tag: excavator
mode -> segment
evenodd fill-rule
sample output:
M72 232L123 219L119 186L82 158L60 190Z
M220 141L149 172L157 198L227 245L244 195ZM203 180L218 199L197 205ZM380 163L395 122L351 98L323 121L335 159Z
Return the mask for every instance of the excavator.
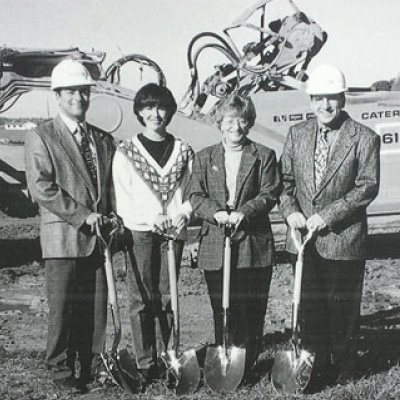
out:
M327 35L317 23L299 9L291 0L286 0L291 9L291 13L272 20L267 11L267 6L274 0L260 0L249 8L225 29L222 35L211 32L203 32L195 36L188 45L187 60L191 75L191 81L180 107L189 115L200 113L209 108L206 103L213 97L220 98L224 97L233 91L245 95L295 88L299 89L302 82L307 79L306 70L311 60L319 51L327 40ZM226 59L226 63L215 66L215 72L200 84L199 73L199 57L207 50L211 50L222 54ZM241 51L234 40L233 31L248 29L257 35L244 44Z
M221 32L201 32L190 41L187 53L190 82L187 90L179 104L178 111L171 124L171 132L189 143L196 150L217 142L219 133L212 122L216 103L230 93L235 92L251 96L257 108L257 121L250 133L251 138L275 150L280 155L289 127L293 124L312 117L308 99L303 89L308 77L307 67L328 40L328 35L314 20L299 9L292 0L258 0ZM87 116L88 121L112 133L118 141L131 136L141 128L132 111L132 102L138 87L126 86L122 77L129 66L136 68L140 76L146 74L152 81L166 86L166 78L158 64L144 55L132 54L113 62L107 69L103 68L105 52L84 52L77 48L63 49L29 49L1 47L0 52L0 117L7 117L7 111L31 91L50 91L50 78L53 67L64 58L80 59L89 70L97 85L93 87L90 109ZM393 79L376 82L368 87L350 87L346 95L346 109L352 117L373 129L381 138L381 186L379 195L368 209L370 231L374 233L397 232L400 228L400 176L397 172L400 168L400 76ZM0 135L0 210L11 217L22 217L26 214L28 198L24 173L23 148L24 135L29 134L29 130L17 139L13 132L2 129ZM272 219L277 238L283 237L285 226L277 210L273 210ZM284 1L287 7L281 15L273 10L278 2L280 7ZM212 66L211 60L222 61Z

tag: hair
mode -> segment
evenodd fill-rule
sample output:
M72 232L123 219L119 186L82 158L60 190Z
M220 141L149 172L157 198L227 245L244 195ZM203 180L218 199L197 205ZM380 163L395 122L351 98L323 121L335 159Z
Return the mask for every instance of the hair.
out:
M254 126L255 121L256 117L256 110L253 102L250 97L236 94L231 94L224 98L218 103L214 112L214 118L218 128L220 128L222 119L227 113L232 111L236 112L239 116L247 120L249 129Z
M157 106L163 108L167 111L166 122L168 126L171 120L177 109L177 104L171 92L168 88L153 83L149 83L141 88L137 93L134 100L133 110L139 122L144 126L143 118L139 114L140 111L147 107L152 107Z
M346 104L346 97L345 92L341 92L343 93L340 93L340 99L342 108L344 108Z

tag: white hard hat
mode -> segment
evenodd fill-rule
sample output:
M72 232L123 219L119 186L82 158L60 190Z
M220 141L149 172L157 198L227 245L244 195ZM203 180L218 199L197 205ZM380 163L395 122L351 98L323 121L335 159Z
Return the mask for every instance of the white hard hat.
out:
M70 59L65 59L59 63L55 66L52 72L51 79L51 89L53 90L61 88L73 87L78 86L90 86L95 84L91 77L89 72L85 66L80 62L76 60Z
M306 91L309 95L338 94L346 91L347 89L346 81L344 75L341 70L331 65L321 65L314 70L311 74L307 82Z

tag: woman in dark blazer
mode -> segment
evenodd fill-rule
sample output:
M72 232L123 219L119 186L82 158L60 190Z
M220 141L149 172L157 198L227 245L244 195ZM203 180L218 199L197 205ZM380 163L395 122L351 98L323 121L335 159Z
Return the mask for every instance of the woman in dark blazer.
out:
M222 343L222 272L224 239L221 227L229 222L236 230L232 245L232 259L229 336L231 344L246 347L247 351L246 369L248 373L257 357L262 336L269 289L274 261L274 247L270 222L268 213L275 205L281 189L280 177L274 151L250 140L247 136L255 121L256 113L254 105L250 98L234 94L223 99L216 109L215 116L216 123L222 134L222 141L204 149L196 155L193 170L192 182L189 197L196 215L202 219L202 223L198 262L199 267L204 270L214 316L215 338L217 345Z

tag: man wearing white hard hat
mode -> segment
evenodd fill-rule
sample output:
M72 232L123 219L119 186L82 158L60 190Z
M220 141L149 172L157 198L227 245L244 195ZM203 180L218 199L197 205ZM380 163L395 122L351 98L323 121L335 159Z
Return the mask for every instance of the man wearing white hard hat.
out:
M49 308L48 334L46 363L56 387L68 391L85 391L98 375L102 366L100 355L104 344L107 312L107 289L103 267L103 261L96 237L96 228L111 211L111 163L115 147L111 135L87 123L85 118L90 102L91 87L95 84L85 66L78 61L69 59L61 61L52 71L51 84L60 113L52 120L44 124L28 135L25 146L27 182L32 198L39 204L41 213L41 245L46 271L46 284ZM80 378L76 379L75 365L78 359L80 363Z
M365 126L355 121L344 111L347 87L343 73L334 66L322 65L314 70L307 83L306 91L310 96L311 109L316 117L300 123L290 128L281 158L283 189L280 208L290 230L294 229L304 233L311 230L315 231L315 240L306 248L301 299L300 325L303 344L316 351L314 384L327 383L327 380L338 379L344 380L351 376L354 367L359 323L361 297L365 270L367 227L366 208L378 194L380 161L379 156L380 143L379 136ZM288 233L286 244L287 250L294 255L296 251Z

